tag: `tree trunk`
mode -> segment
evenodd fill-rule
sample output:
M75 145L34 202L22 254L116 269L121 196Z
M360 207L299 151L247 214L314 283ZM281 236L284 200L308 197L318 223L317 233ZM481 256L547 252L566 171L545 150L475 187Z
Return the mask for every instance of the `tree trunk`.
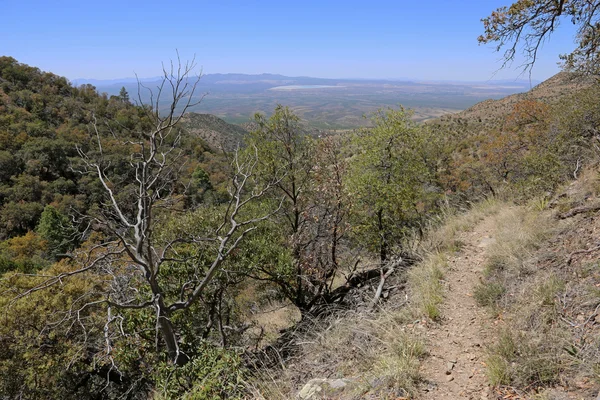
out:
M383 210L384 209L380 208L377 213L378 223L378 228L380 236L380 261L382 266L384 265L387 259L388 255L388 245L384 229L383 220Z
M174 364L180 366L184 365L189 361L189 357L180 351L179 346L174 327L170 319L170 314L167 309L161 296L160 295L156 301L156 306L158 309L158 327L167 348L169 359Z

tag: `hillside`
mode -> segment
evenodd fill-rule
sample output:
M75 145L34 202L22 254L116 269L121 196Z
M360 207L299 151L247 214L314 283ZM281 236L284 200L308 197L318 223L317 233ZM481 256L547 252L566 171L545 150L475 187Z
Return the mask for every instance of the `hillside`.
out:
M550 202L519 205L513 202L491 199L477 203L468 211L448 216L443 224L429 231L420 243L423 260L413 265L403 279L391 281L387 300L376 315L367 307L330 318L326 323L315 323L308 332L300 332L295 339L301 349L288 362L294 367L267 378L269 389L262 389L266 399L341 400L390 398L435 400L448 399L498 400L502 399L595 400L600 394L600 378L598 371L600 332L599 262L600 250L597 240L600 217L600 171L596 167L589 170L578 180L562 188ZM369 303L368 293L374 292L377 282L370 282L361 293L364 303Z
M215 150L223 150L229 152L234 150L240 146L245 135L249 132L241 126L228 123L214 115L190 112L185 114L181 122L182 127L191 135L195 135L203 140Z
M497 100L491 99L483 101L472 106L465 110L449 115L442 117L441 121L455 120L459 119L481 123L485 126L491 127L496 125L513 111L515 104L525 100L539 101L548 104L553 104L557 102L561 99L569 96L584 88L588 87L593 83L593 79L583 79L565 72L561 72L534 87L528 91L520 93L512 94Z
M177 114L180 85L191 71L167 76L163 87L172 88L170 113L161 112L160 101L142 107L132 103L125 89L115 96L100 94L90 85L74 87L64 79L4 56L0 61L0 306L5 311L0 330L0 398L136 398L318 399L559 398L591 398L600 390L597 316L599 305L597 263L596 214L600 209L598 173L600 119L599 86L575 85L560 75L522 95L480 104L443 123L418 124L410 110L388 107L370 116L371 127L330 135L309 126L293 108L280 105L240 128L210 114ZM224 153L246 142L234 158Z
M361 298L351 311L344 311L297 333L293 343L301 343L287 362L288 369L274 371L262 378L270 387L258 387L263 399L384 399L491 399L596 400L600 391L599 361L600 326L598 289L600 248L597 237L600 205L598 153L589 151L596 139L600 118L596 85L571 81L566 74L559 74L529 92L479 104L453 118L452 131L433 124L435 133L449 133L452 160L448 180L460 180L454 189L473 200L466 211L445 210L442 224L432 223L426 233L405 246L414 250L420 260L407 271L386 280L372 279L353 296ZM378 292L378 282L386 297L378 313L372 314L369 295ZM536 107L521 109L523 104Z

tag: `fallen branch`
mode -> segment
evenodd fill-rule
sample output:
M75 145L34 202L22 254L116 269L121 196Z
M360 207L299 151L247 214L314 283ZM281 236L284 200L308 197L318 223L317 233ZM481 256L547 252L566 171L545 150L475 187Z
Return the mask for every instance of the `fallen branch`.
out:
M373 299L370 306L370 309L374 309L378 302L381 296L386 279L394 272L396 267L402 263L402 258L400 258L389 266L387 271L385 273L383 267L380 272L381 276L380 281L377 290Z
M589 206L584 206L576 207L564 213L559 214L558 217L560 219L564 219L572 217L577 215L583 213L600 210L600 204L597 204Z
M581 254L587 254L600 250L600 245L590 249L580 250L575 251L571 253L568 257L566 261L567 265L570 265L572 261L574 256Z
M370 309L374 309L378 302L380 297L381 297L383 287L387 278L394 272L394 268L392 267L388 269L388 271L384 273L383 268L381 271L381 278L375 295L371 303L370 308Z

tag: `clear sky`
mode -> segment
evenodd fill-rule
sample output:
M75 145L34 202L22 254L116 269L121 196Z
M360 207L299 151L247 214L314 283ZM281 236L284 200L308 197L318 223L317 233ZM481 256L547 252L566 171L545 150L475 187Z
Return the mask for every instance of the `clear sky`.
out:
M476 39L483 29L480 20L499 6L510 4L510 0L397 0L393 1L365 0L276 1L182 0L178 1L130 0L0 0L0 55L12 56L21 62L73 79L80 78L110 79L134 76L147 77L160 75L161 62L173 59L177 48L183 58L195 57L205 73L279 73L284 75L341 78L407 78L441 80L516 79L519 75L518 63L494 75L500 66L498 53L490 46L479 46ZM532 78L542 80L558 72L558 54L569 52L573 47L573 29L565 22L542 50L542 56L533 71Z

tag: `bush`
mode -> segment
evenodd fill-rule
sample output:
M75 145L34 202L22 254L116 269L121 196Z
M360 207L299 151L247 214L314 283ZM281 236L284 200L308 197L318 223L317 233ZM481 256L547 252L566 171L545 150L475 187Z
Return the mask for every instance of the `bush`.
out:
M162 364L159 370L156 386L157 393L156 400L164 399L205 400L230 399L243 399L245 384L245 372L241 359L238 354L233 351L220 348L206 343L199 350L199 355L182 367L176 367L170 364Z

